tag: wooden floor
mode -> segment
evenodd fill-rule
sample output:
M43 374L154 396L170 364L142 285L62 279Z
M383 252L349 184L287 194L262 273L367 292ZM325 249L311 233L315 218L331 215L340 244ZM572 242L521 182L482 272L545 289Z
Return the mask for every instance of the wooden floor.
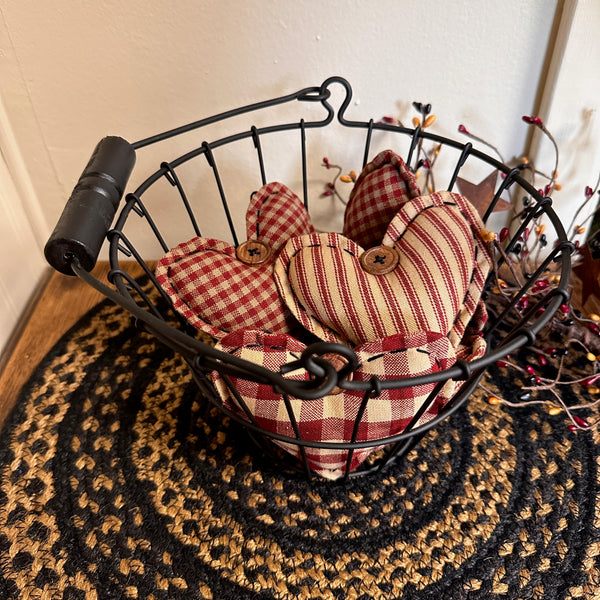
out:
M76 277L70 277L53 272L44 279L43 288L37 296L37 300L26 319L26 323L17 334L19 338L12 346L9 357L5 359L0 367L0 425L13 407L22 387L43 357L69 328L90 309L103 299L102 295ZM108 268L108 263L99 263L92 273L105 281Z

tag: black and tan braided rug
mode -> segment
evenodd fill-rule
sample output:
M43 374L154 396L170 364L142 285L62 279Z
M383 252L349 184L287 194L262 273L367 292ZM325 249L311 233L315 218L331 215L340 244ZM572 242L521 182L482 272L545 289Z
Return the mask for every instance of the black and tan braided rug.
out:
M600 434L593 432L569 433L562 418L527 409L514 412L489 404L476 394L464 408L426 436L408 458L377 477L355 479L346 483L310 482L281 474L253 448L243 430L201 400L182 360L135 328L124 312L104 302L69 332L38 367L1 435L0 488L0 598L24 599L157 599L418 599L539 599L600 598ZM501 388L507 384L498 376L487 384Z

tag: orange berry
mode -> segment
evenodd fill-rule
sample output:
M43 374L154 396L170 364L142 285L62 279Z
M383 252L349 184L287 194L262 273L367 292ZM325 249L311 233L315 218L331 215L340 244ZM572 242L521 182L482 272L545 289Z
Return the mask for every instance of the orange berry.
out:
M434 123L436 119L436 115L429 115L426 119L423 124L423 128L429 127L430 126Z
M486 229L482 229L481 231L481 235L484 241L489 242L493 242L496 238L496 234L493 232Z

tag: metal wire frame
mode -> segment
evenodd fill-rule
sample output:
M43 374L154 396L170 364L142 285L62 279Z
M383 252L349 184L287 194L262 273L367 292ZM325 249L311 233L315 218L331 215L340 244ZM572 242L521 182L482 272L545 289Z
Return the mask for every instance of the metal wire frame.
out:
M549 321L559 306L567 300L572 247L548 197L543 197L520 173L477 149L469 142L463 143L433 134L418 127L411 129L389 123L349 120L344 116L353 96L350 84L342 77L330 77L321 86L304 88L296 93L234 109L136 142L131 146L137 151L145 147L238 115L293 102L320 103L326 114L321 120L300 120L282 124L252 128L201 145L169 162L162 162L160 168L129 194L112 230L107 233L110 244L110 280L116 289L104 285L88 273L74 256L71 266L75 274L125 308L154 336L184 357L202 394L231 418L244 425L262 448L269 448L264 439L295 444L299 449L301 470L310 478L312 474L306 455L306 447L348 450L345 478L379 471L408 452L422 436L460 408L471 394L489 365L535 340L537 334ZM411 166L420 142L426 140L457 149L460 153L447 188L451 192L462 169L468 161L479 160L499 170L505 176L482 220L487 221L501 195L515 185L533 201L523 215L522 223L507 242L506 253L510 253L533 220L545 215L559 240L542 263L487 329L488 351L484 357L472 362L460 361L444 371L419 376L381 380L375 377L368 381L354 381L350 375L358 365L357 357L351 349L343 345L320 342L310 345L298 359L276 372L219 351L192 336L189 326L172 307L168 298L158 284L151 269L123 231L132 213L145 220L151 232L165 253L170 249L142 198L152 185L164 178L176 189L196 235L200 235L201 228L177 173L178 167L197 157L204 156L213 174L225 215L235 246L238 239L216 159L212 150L248 138L253 140L261 182L266 183L266 170L261 143L263 136L284 131L299 130L304 202L308 208L307 173L307 130L328 126L336 118L343 127L365 130L363 165L368 162L373 131L384 131L411 138L406 163ZM335 387L362 392L363 398L351 439L345 442L319 442L303 439L288 398L293 397L309 401L328 395ZM367 403L386 389L432 384L434 388L407 428L398 434L381 439L365 441L358 439L358 428ZM270 385L280 393L288 414L294 437L267 431L260 427L231 381L232 376ZM544 273L551 263L559 263L560 280L555 288L521 315L515 309L519 301ZM421 417L433 403L438 392L449 379L463 382L440 414L426 424L417 426ZM161 308L142 287L119 266L122 255L139 263L161 298ZM349 468L355 449L387 446L383 457L374 466L370 464L352 473ZM211 381L210 372L217 370L244 414L240 415L226 408ZM345 96L337 112L330 103L331 88L337 84L345 90ZM331 351L346 358L348 364L338 371L323 356ZM300 381L287 378L285 374L301 367L311 375L309 379ZM179 327L170 324L173 317L178 321Z

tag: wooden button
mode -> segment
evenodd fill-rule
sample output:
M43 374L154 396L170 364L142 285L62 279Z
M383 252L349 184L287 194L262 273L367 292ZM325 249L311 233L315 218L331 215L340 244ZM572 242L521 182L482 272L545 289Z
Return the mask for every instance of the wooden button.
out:
M385 246L377 246L367 250L361 254L359 260L362 268L370 274L379 275L383 275L389 273L395 269L399 262L399 256L394 248Z
M344 367L348 364L347 359L340 355L335 353L327 353L323 355L322 354L322 358L328 361L338 372ZM329 393L332 395L336 395L344 391L343 389L337 386ZM344 378L349 381L353 379L353 373L351 372Z
M265 262L270 256L271 252L269 246L260 240L256 239L251 239L239 245L236 249L236 257L242 262L248 265L257 265Z

